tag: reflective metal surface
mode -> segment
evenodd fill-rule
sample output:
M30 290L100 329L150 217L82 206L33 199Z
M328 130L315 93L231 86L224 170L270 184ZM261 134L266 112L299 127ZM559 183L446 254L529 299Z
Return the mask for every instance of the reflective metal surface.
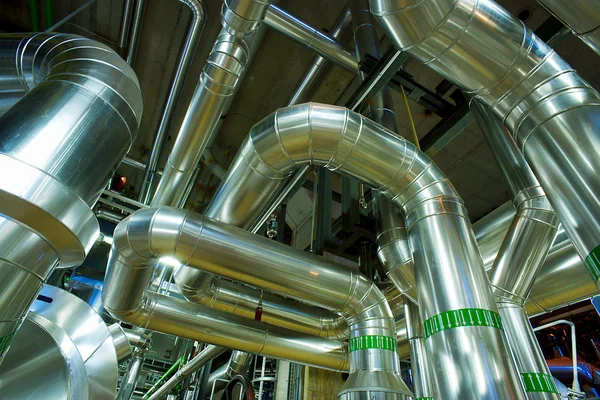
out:
M218 219L225 219L245 228L258 216L263 207L297 168L307 164L322 165L340 173L351 176L379 190L400 206L405 217L410 245L413 251L418 292L429 294L420 300L422 318L426 321L443 313L460 309L483 309L497 314L497 309L462 200L439 169L424 155L409 143L362 116L343 108L310 103L281 109L254 126L233 162L230 171L218 190L213 204L221 204L218 208L208 207L207 214ZM447 398L452 399L466 394L475 398L521 398L523 394L517 374L509 354L502 330L488 326L462 326L434 334L427 339L427 347L438 385L451 392ZM461 367L450 371L445 366L450 363ZM463 343L460 347L448 346L447 343ZM181 278L180 283L193 282ZM474 353L473 348L483 349ZM482 373L491 370L495 373Z
M174 374L174 375L149 397L149 400L159 400L168 395L171 390L180 382L188 376L203 366L208 362L226 351L227 348L210 345L208 345L197 355Z
M327 60L346 69L358 72L358 64L356 54L348 51L339 43L333 39L276 6L272 4L268 9L264 20L265 24L310 49Z
M75 35L51 34L13 34L0 36L1 111L0 122L0 170L5 171L0 180L0 226L1 234L0 275L0 359L30 305L55 266L66 267L80 264L98 236L98 223L91 209L135 138L141 117L142 103L138 81L130 67L107 46Z
M414 396L416 399L425 398L434 398L432 378L430 374L430 367L426 352L424 335L423 337L422 323L420 318L418 305L410 301L405 301L405 309L407 332L410 345L411 371L412 370Z
M98 314L83 301L63 290L50 286L45 286L41 293L43 297L34 302L25 322L14 338L12 346L0 368L0 377L1 397L8 399L38 399L42 400L73 399L114 400L117 382L117 359L115 349L108 329Z
M123 361L131 356L133 348L130 344L125 332L121 326L117 323L116 323L109 326L108 329L115 348L117 358L119 362Z
M567 2L563 0L536 0L541 5L564 24L571 29L574 35L576 35L594 51L600 55L600 3L594 0L571 0Z
M150 156L146 165L144 174L144 178L140 191L139 200L148 205L154 181L158 171L158 165L164 143L171 124L172 119L190 69L206 23L207 13L205 3L201 0L179 0L188 7L192 15L191 23L186 36L185 42L181 50L177 65L167 99L162 113Z
M370 7L397 48L408 53L440 74L472 97L491 107L510 131L540 183L571 240L596 281L600 279L600 227L597 217L600 213L600 179L597 173L600 169L600 139L596 122L600 96L562 59L518 20L491 0L443 0L419 1L370 0Z
M144 360L144 355L136 352L133 356L130 362L128 370L120 385L119 390L114 400L130 400L132 397L136 387L139 376L143 366Z
M536 276L546 257L556 233L559 222L543 191L513 139L490 109L476 101L472 101L470 107L497 164L507 186L517 212L513 219L495 260L490 279L512 353L522 378L529 399L559 399L553 384L542 387L532 387L527 383L531 376L543 376L550 382L551 376L541 350L523 308Z

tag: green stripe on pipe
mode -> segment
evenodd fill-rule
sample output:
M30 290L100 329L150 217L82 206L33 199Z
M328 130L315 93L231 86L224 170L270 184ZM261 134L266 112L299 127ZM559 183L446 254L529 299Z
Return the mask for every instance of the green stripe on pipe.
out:
M539 373L535 373L522 373L521 375L527 392L545 392L558 394L559 392L551 375Z
M3 354L3 353L10 344L11 341L14 336L16 331L15 331L10 334L6 336L0 337L0 355Z
M434 398L432 397L420 397L415 400L434 400Z
M466 308L445 312L434 316L426 320L423 325L424 337L426 339L439 332L460 327L470 327L475 326L490 327L499 329L503 329L501 318L499 314L490 310L475 308Z
M593 276L594 282L597 282L600 277L600 245L592 250L588 255L585 260L585 264L587 268Z
M380 349L385 350L396 351L397 347L397 343L395 338L379 335L370 335L366 336L360 336L349 339L349 351L352 352L359 350L374 349Z

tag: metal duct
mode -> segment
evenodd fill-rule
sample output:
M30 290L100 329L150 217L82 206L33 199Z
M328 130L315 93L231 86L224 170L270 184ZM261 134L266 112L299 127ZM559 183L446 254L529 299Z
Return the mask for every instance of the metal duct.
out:
M589 275L586 271L586 267L563 230L559 227L559 231L544 263L536 278L525 306L526 312L530 317L545 313L589 298L598 294L598 289ZM515 209L511 202L508 202L474 224L474 230L484 262L486 270L490 271L499 249L515 214Z
M345 69L358 72L358 64L356 54L346 50L343 46L330 37L324 34L276 6L272 4L268 9L264 20L265 24L297 42L312 50L320 56L333 63Z
M140 210L121 222L114 231L112 253L109 260L103 295L104 307L116 318L141 327L234 349L341 371L347 368L347 355L342 342L317 337L299 333L205 307L148 290L155 270L153 263L156 257L173 257L187 263L200 263L200 256L217 255L217 246L213 246L208 252L200 245L210 228L202 224L203 218L188 211L170 208ZM256 236L247 233L254 241ZM232 250L229 243L227 253Z
M188 363L186 364L180 369L165 383L153 394L147 399L152 400L160 400L169 394L170 390L176 386L180 382L210 361L225 352L227 348L210 345L208 345Z
M310 103L278 110L255 125L235 158L228 174L215 195L213 203L221 206L208 208L207 213L217 218L226 218L241 227L248 227L288 178L297 168L307 164L320 165L357 179L380 190L402 208L407 221L407 228L415 265L423 265L416 272L419 292L431 294L419 300L426 326L425 333L437 379L441 387L448 388L447 399L465 395L508 399L522 396L521 386L507 349L496 306L482 263L463 202L447 179L431 160L409 143L362 116L343 108ZM467 326L440 325L441 319L470 312L479 318L465 320ZM193 280L186 280L183 269L178 272L178 284L193 284ZM449 372L445 365L461 365ZM464 344L460 346L447 346L448 341ZM482 373L491 370L496 373Z
M145 286L136 285L134 296L119 286L130 285L122 282L149 282L153 268L150 264L158 257L172 257L193 268L200 268L213 273L337 312L346 317L350 331L350 376L345 387L350 393L354 387L360 387L363 391L381 384L389 391L399 396L408 392L400 378L398 360L395 354L396 345L393 315L383 294L363 276L340 265L231 226L185 210L163 207L158 209L140 210L118 225L113 238L113 248L104 295L105 308L115 316L143 326L158 319L156 306L151 318L143 317L144 311L133 311L144 307ZM204 341L253 353L263 354L307 364L319 365L337 369L346 358L339 350L339 343L270 327L267 334L262 334L261 350L246 332L220 332L224 337L208 337ZM151 329L166 332L170 327L155 326ZM169 324L181 330L178 320L171 320ZM254 321L244 320L244 325L251 326ZM187 308L200 308L191 303ZM210 331L217 331L213 322Z
M595 52L600 55L600 4L594 0L572 0L568 1L560 0L537 0L537 2L569 28L572 32Z
M258 28L266 12L271 0L225 0L222 9L222 21L223 27L209 55L179 132L151 205L156 206L166 205L179 206L185 195L185 191L208 143L209 143L224 109L239 83L249 60L249 50L248 35Z
M208 393L212 393L211 399L216 400L220 399L222 397L223 391L230 381L237 375L248 376L249 368L254 356L250 354L234 350L231 355L230 359L227 364L224 365L216 370L209 376L205 390L207 395L202 398L208 397Z
M107 46L75 35L53 34L0 35L1 112L0 123L0 169L5 172L0 181L0 287L0 360L16 330L54 267L67 267L81 264L99 234L98 223L91 209L135 138L142 113L142 100L138 81L130 67Z
M185 42L181 51L169 93L162 113L150 156L146 165L139 200L145 204L149 203L154 181L158 171L158 165L164 144L166 138L175 112L175 109L182 94L185 83L194 59L195 54L206 23L207 13L205 3L201 0L178 0L189 8L192 15L191 23L186 36Z
M417 399L434 399L434 394L432 389L433 385L433 380L430 374L430 367L426 352L425 343L418 305L410 301L405 301L405 309L407 333L410 346L411 358L411 368L412 372L414 397Z
M524 309L524 305L538 272L546 257L556 233L559 222L543 191L513 139L490 109L473 100L470 107L505 181L517 212L512 222L495 261L490 279L508 340L529 399L559 399L558 392Z
M324 57L317 55L313 60L307 71L301 80L287 104L287 106L295 105L308 100L307 97L313 86L320 76L327 61ZM332 28L330 35L333 40L337 40L341 38L347 28L351 23L351 14L350 9L344 9ZM312 49L312 44L308 46ZM269 11L266 16L269 17ZM268 18L266 23L268 24Z
M491 107L509 129L539 181L570 238L598 285L600 276L600 229L596 216L600 215L600 180L597 173L600 169L600 137L596 120L600 96L562 59L519 21L491 0L370 0L371 8L396 46L430 67L474 98Z

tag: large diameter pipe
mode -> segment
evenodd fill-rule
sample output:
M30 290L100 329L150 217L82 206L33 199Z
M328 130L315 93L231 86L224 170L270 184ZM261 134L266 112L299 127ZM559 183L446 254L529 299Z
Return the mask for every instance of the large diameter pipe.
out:
M319 55L329 61L346 69L358 72L358 64L356 55L346 50L337 42L333 39L276 6L272 4L268 9L265 18L265 24L283 34L289 37L293 40L309 48Z
M181 261L185 265L203 270L331 310L338 312L345 317L350 329L350 376L344 390L351 394L366 379L388 385L382 388L400 396L410 393L400 378L396 347L394 318L385 297L376 286L362 275L329 261L239 229L184 210L163 207L156 209L140 210L118 225L113 237L113 249L103 298L106 309L117 318L125 318L136 325L153 324L152 329L164 332L172 331L171 326L181 329L188 321L171 320L160 323L160 306L155 306L150 323L145 317L144 304L171 302L175 300L158 296L158 300L145 300L146 287L154 269L152 263L161 257L172 257ZM317 344L337 342L304 335L310 341L303 344L300 334L270 327L266 334L262 332L248 338L250 331L226 333L212 325L210 332L225 336L204 338L207 342L253 353L264 354L308 364L334 365L344 354L337 355L331 347ZM229 314L228 329L236 329L231 324L240 323ZM196 315L197 322L185 330L194 330L203 321ZM250 327L260 322L244 319L244 324ZM185 308L177 314L190 318ZM187 307L198 310L200 306L190 303ZM180 332L179 336L191 337L189 332ZM215 310L207 310L203 313L217 314ZM263 343L257 348L256 336Z
M400 3L392 0L370 0L371 8L398 49L404 50L439 73L474 98L489 106L508 128L535 174L574 245L598 285L600 278L600 226L597 218L600 213L600 179L597 173L600 168L600 137L597 123L600 101L598 93L549 47L515 18L491 0L413 0Z
M517 212L511 224L494 264L490 279L508 340L529 399L558 399L559 395L540 347L526 315L524 305L538 272L542 266L556 233L559 224L556 216L537 180L508 132L497 118L489 109L476 101L472 101L470 107L506 183ZM545 385L533 385L531 377L536 381L545 382Z
M209 345L204 349L188 363L181 368L166 382L147 399L152 400L159 400L165 398L174 387L188 376L199 369L211 360L217 357L227 350L226 348L212 345Z
M0 58L11 62L2 63L0 85L1 109L0 124L0 170L5 171L0 182L0 359L43 285L55 268L79 265L95 242L99 231L98 223L90 207L94 205L136 136L142 112L142 99L138 81L132 69L107 46L79 36L52 34L17 34L0 36ZM15 91L17 81L20 87Z
M572 0L568 1L560 0L537 0L537 2L569 28L572 32L597 54L600 54L600 5L597 1L591 0Z
M184 86L195 56L197 48L205 26L207 13L205 3L200 0L180 0L181 3L186 5L190 10L192 15L192 19L186 37L185 42L181 50L177 65L164 108L161 115L158 129L154 141L150 156L145 167L144 178L140 192L139 200L145 204L148 204L158 169L158 165L166 137L170 128L176 107L182 94Z
M419 293L428 293L420 302L422 317L426 326L425 335L437 382L449 390L448 398L503 398L510 399L523 397L521 386L507 348L497 309L463 202L441 171L416 147L369 120L344 108L310 103L278 110L255 125L234 160L230 171L215 195L215 204L221 202L226 206L210 209L206 212L232 219L239 226L248 226L296 169L308 164L319 165L355 178L379 190L400 206L404 214L415 265L422 265L416 271ZM456 314L467 317L451 325L441 322ZM462 343L462 346L447 346L447 342ZM461 366L450 371L445 367L449 365ZM469 349L483 349L476 353Z

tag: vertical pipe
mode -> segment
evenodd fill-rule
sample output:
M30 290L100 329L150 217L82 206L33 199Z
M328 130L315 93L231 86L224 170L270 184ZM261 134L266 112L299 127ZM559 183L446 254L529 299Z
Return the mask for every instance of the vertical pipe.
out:
M534 400L557 400L559 395L525 312L524 306L536 276L543 264L556 234L558 226L558 220L538 182L510 135L504 128L496 116L486 107L476 101L472 101L470 107L480 127L506 183L517 212L498 253L490 280L512 353L520 373L528 398Z
M413 392L415 399L434 399L434 394L432 390L432 386L429 363L426 353L425 342L423 335L422 325L418 306L408 299L404 301L405 309L405 314L408 337L410 347L411 363L411 367L413 379Z
M38 0L29 0L30 14L30 18L31 28L32 32L38 32L39 30L39 7Z
M121 23L121 27L119 35L118 45L121 50L126 46L130 31L132 20L131 22L134 5L134 0L125 0L124 5Z
M53 0L44 0L44 29L46 29L52 26L54 17L53 16Z
M124 377L116 397L115 400L130 400L133 396L138 378L142 369L145 355L141 353L135 353L130 362L128 370L125 377Z
M142 28L143 15L145 10L146 0L136 0L132 26L131 33L128 46L127 54L125 59L128 64L133 67L135 60L136 55Z

